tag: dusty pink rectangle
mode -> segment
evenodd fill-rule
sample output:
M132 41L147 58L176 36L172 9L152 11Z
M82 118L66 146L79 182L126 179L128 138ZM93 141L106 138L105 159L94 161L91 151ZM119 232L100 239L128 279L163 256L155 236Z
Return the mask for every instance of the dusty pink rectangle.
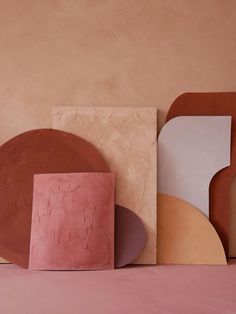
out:
M47 270L72 270L81 269L85 270L110 269L114 269L114 174L110 173L67 173L63 174L39 174L34 176L33 204L29 266L30 269Z

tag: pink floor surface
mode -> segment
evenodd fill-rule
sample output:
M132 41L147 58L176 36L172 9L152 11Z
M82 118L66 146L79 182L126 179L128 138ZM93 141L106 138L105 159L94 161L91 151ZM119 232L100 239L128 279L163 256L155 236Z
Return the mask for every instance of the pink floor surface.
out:
M151 314L232 314L236 314L236 263L226 266L147 266L105 271L30 271L21 269L13 265L0 265L0 314L92 314L96 313L107 314L119 313Z

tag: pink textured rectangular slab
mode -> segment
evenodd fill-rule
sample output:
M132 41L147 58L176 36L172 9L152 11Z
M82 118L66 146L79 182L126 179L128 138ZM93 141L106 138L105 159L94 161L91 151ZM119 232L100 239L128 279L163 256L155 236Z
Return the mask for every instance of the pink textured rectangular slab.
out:
M67 270L84 269L88 270L103 269L110 269L114 268L114 175L111 173L68 173L63 174L39 174L34 176L33 207L32 216L29 269Z

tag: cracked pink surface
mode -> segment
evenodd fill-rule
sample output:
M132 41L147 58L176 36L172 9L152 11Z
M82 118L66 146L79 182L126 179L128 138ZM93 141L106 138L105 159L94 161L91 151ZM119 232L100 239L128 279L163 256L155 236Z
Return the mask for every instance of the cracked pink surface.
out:
M114 175L110 173L66 173L64 174L40 174L34 176L34 182L33 205L30 250L30 258L29 269L67 270L84 269L88 270L103 269L110 269L114 268Z

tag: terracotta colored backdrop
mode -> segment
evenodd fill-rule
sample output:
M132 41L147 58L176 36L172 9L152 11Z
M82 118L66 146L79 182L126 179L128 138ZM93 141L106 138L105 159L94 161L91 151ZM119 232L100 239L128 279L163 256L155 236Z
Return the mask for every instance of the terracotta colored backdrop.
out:
M186 91L229 91L236 90L236 4L235 0L178 0L118 0L114 1L104 0L44 0L40 1L24 0L0 0L0 142L30 127L34 128L48 126L50 122L50 106L55 105L99 105L159 106L159 126L164 121L164 117L172 101L180 94Z
M91 105L102 106L106 105L155 106L159 108L159 127L163 122L167 111L170 105L179 94L188 91L236 91L236 0L230 0L164 0L46 0L38 1L26 0L0 0L0 143L29 128L49 127L51 105L78 105L87 106Z

